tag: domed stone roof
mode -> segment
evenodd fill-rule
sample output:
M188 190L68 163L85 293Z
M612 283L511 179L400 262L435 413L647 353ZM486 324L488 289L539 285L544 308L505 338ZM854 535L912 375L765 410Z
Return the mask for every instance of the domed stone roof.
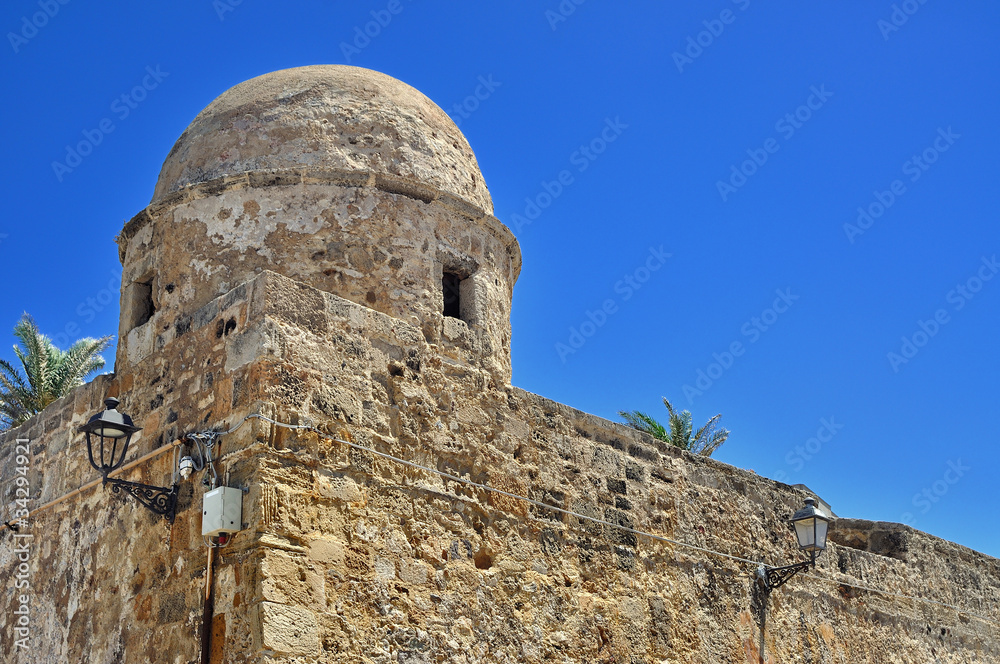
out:
M165 160L154 192L153 203L183 187L229 175L273 169L305 168L358 170L393 175L415 180L459 197L492 214L493 204L471 147L449 116L419 91L385 74L357 67L337 65L318 65L277 71L246 81L228 90L206 107L182 134Z

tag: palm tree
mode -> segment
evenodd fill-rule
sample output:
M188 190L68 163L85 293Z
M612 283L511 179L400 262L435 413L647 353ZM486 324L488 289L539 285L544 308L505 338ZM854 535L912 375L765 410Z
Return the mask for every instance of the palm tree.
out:
M709 456L725 442L730 432L726 429L715 429L722 414L713 415L701 428L694 433L692 423L692 414L687 410L677 413L670 402L664 397L663 402L669 413L667 427L647 414L639 411L619 411L619 416L623 418L629 426L667 443L700 455Z
M63 351L56 347L48 337L40 333L33 319L26 312L14 328L13 333L20 345L14 345L14 352L20 361L23 372L19 372L13 365L4 360L0 360L0 430L5 430L19 425L82 383L85 377L105 366L105 361L99 354L110 345L112 337L106 336L99 339L87 338L78 340L68 350Z

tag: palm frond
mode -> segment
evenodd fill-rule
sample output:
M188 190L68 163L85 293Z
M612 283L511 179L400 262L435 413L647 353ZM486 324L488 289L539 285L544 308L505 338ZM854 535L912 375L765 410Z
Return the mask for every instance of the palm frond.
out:
M666 429L663 425L648 414L638 411L618 411L619 416L623 418L629 426L633 428L648 434L658 439L670 443Z
M716 415L709 419L706 424L694 431L691 412L686 410L678 412L664 396L662 400L668 412L669 417L666 427L650 416L639 411L622 411L618 413L631 427L649 434L674 446L708 457L725 442L730 432L725 429L716 429L722 414Z
M86 338L76 341L67 351L62 352L58 364L52 374L51 392L60 396L77 386L83 383L84 378L92 372L104 367L106 361L98 354L110 345L111 336L106 336L99 339Z
M661 397L664 404L668 411L670 419L675 419L676 415L675 411L672 405L666 397Z
M708 420L704 426L700 428L695 438L695 445L692 451L700 455L709 456L725 442L730 432L725 429L716 429L717 424L721 418L721 414L717 414Z
M20 343L14 345L14 352L21 364L21 373L9 362L0 360L0 431L19 425L74 388L80 385L89 374L104 367L106 361L98 354L110 345L112 337L106 336L98 339L88 338L78 340L65 352L56 347L49 338L41 333L31 317L26 312L14 327L13 334Z
M695 433L694 438L695 440L699 440L711 434L711 432L715 427L721 417L721 414L717 414L711 418Z
M26 384L24 380L8 362L0 359L0 430L21 424L33 414L33 404L30 387Z

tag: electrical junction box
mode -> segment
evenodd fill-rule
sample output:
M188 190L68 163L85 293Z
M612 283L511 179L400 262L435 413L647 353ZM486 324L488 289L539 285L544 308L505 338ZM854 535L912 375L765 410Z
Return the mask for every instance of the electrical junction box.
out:
M242 503L243 493L240 488L220 487L210 491L204 495L202 531L203 536L217 537L237 532L242 529Z

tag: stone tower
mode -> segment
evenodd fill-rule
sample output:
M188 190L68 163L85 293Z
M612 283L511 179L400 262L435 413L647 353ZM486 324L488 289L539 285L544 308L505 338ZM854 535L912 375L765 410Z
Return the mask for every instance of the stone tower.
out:
M328 65L275 72L231 88L198 115L166 158L151 204L126 224L118 240L124 273L116 371L78 388L17 429L0 434L0 493L7 518L31 507L18 532L0 533L0 661L13 663L330 664L723 663L760 661L754 592L757 564L782 565L801 559L788 518L803 504L804 491L668 445L636 431L511 386L509 313L521 259L516 241L498 220L472 151L449 117L417 91L381 73ZM764 640L770 663L925 662L992 664L1000 660L1000 561L898 524L838 519L816 568L774 592ZM78 431L109 395L142 427L119 479L180 489L173 523L101 488ZM213 449L220 482L241 492L243 529L210 555L201 536L205 470L182 482L176 473L180 455L196 453L189 433L221 432Z
M134 364L171 340L207 302L267 269L418 326L427 341L489 370L500 385L510 383L510 311L513 287L520 269L520 252L514 236L492 214L493 204L472 150L452 120L422 93L384 74L354 67L329 65L279 71L244 82L222 94L197 116L174 146L163 165L150 207L126 227L120 242L124 273L118 368Z

